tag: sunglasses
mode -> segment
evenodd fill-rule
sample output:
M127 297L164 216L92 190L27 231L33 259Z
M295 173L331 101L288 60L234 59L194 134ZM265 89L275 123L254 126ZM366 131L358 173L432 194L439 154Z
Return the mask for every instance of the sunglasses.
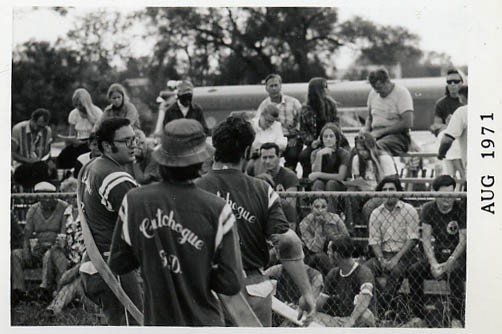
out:
M457 84L461 83L461 80L457 80L455 79L453 80L448 80L446 81L448 85L449 84Z

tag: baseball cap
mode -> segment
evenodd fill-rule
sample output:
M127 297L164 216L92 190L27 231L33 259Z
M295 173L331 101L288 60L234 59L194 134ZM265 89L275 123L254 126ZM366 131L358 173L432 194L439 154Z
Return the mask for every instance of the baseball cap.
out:
M193 94L193 85L190 81L186 80L182 80L184 81L180 81L177 86L177 93L178 95Z
M48 182L43 181L38 183L34 186L34 191L37 192L56 192L56 187L52 184Z

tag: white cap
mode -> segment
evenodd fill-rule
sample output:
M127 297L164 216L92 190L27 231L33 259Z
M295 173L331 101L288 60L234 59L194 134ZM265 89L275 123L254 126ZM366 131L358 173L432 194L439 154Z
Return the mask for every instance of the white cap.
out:
M56 192L56 188L53 184L44 181L44 182L37 183L34 188L34 191L37 192Z

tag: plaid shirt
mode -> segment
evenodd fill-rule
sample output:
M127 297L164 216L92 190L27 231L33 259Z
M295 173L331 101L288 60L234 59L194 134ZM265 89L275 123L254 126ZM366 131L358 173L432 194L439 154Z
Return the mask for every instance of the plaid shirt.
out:
M295 98L286 95L282 95L281 102L277 103L272 102L269 96L262 101L258 108L258 112L257 115L260 115L267 105L274 104L279 110L279 120L282 126L283 133L285 137L293 136L297 136L300 126L300 117L301 105L299 101Z
M318 114L313 110L311 106L307 105L303 105L301 110L300 117L300 137L306 146L310 145L312 141L319 137L320 132L322 127L317 127L318 118ZM330 122L334 122L339 127L339 119L337 113L337 108L335 103L330 97L325 98L326 116L326 123Z

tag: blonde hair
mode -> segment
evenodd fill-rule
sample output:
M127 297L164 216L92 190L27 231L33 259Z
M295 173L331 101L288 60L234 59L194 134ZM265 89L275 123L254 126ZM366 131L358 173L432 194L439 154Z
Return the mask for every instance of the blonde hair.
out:
M91 124L95 124L100 117L99 108L94 105L91 96L87 90L83 88L79 88L74 91L72 98L72 101L75 106L77 102L80 102L85 109L88 118Z

